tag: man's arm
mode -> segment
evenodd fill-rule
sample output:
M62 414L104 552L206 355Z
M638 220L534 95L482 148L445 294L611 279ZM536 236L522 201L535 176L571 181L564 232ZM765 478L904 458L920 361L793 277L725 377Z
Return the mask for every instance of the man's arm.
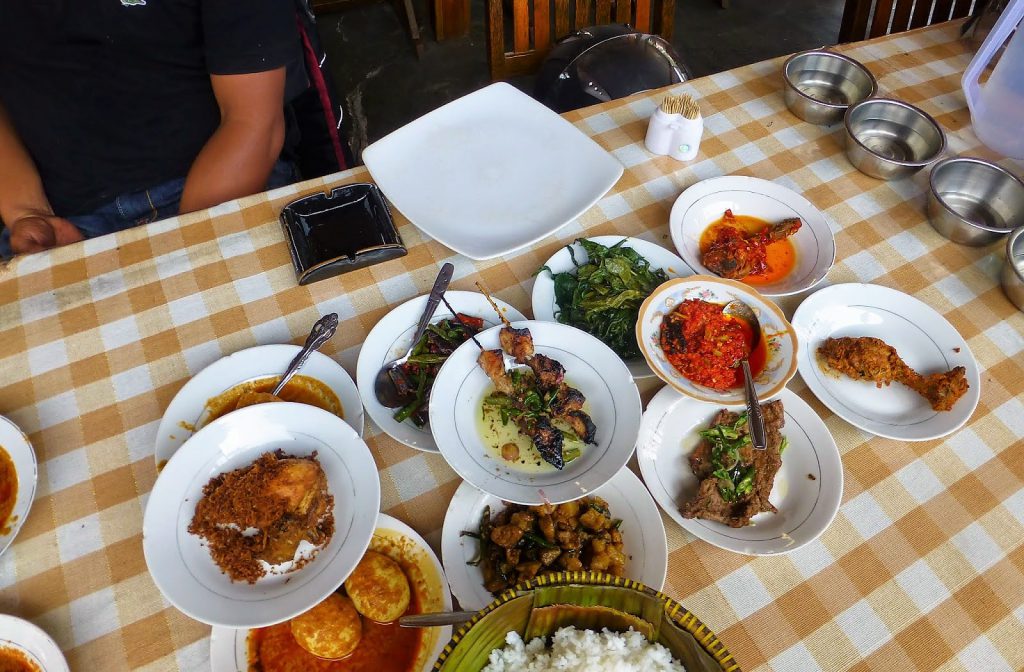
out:
M0 218L11 231L11 248L16 253L36 252L52 247L82 240L83 236L74 225L65 219L55 216L45 193L41 179L34 163L18 136L2 105L0 105Z
M281 67L270 71L250 74L228 75L211 75L213 90L221 112L221 123L194 161L188 174L180 204L180 212L184 213L205 208L264 190L273 165L280 155L285 135L284 104L285 69Z

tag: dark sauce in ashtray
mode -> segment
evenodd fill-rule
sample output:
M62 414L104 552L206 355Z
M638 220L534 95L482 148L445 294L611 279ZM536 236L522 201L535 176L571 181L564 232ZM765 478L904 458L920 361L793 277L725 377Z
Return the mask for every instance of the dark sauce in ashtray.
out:
M353 259L359 251L395 242L385 239L377 223L387 217L380 210L382 206L371 199L368 192L355 199L341 204L326 199L323 207L311 212L294 212L294 220L306 237L311 255L317 259L323 260L345 256Z

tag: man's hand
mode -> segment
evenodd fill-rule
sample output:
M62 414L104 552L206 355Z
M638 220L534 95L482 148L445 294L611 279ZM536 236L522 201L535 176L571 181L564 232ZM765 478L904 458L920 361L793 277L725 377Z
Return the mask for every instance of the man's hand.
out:
M33 253L83 240L84 236L79 229L67 219L51 215L38 214L24 216L10 224L10 242L12 250L15 254Z

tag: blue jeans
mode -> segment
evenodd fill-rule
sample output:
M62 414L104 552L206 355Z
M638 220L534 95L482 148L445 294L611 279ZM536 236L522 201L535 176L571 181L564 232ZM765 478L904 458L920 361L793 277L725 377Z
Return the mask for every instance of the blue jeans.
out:
M79 229L86 238L92 238L112 233L177 215L186 178L178 178L139 192L123 194L91 213L67 218ZM294 164L279 159L275 164L268 179L267 189L272 189L297 181L299 177ZM5 226L0 233L0 259L8 259L14 256L9 243L10 233Z

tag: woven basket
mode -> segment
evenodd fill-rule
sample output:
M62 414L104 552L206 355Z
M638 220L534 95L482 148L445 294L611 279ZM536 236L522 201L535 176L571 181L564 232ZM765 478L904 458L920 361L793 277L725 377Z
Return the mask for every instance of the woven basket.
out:
M635 581L594 572L562 572L548 574L504 592L457 631L434 665L434 672L477 672L486 665L491 651L504 646L507 633L517 631L526 642L535 637L548 637L561 627L568 625L599 630L604 627L620 631L631 627L642 632L651 640L666 646L689 672L739 672L740 668L724 645L699 619L674 600Z

